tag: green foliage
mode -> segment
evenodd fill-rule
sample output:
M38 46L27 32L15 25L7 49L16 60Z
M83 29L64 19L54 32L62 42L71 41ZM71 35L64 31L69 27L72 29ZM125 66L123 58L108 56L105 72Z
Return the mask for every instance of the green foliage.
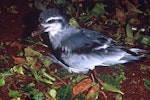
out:
M65 0L56 0L56 3L59 4L66 4L68 2Z
M65 77L66 76L71 74L66 70L63 68L61 69L59 69L56 73L57 76L61 78Z
M25 86L19 88L24 92L22 93L28 96L28 98L30 98L36 100L43 100L43 93L35 89L34 88L35 84L34 83L30 83ZM31 97L31 95L32 95L32 96Z
M4 63L8 63L10 58L8 55L4 54L5 55L2 55L1 59Z
M103 88L108 91L115 92L122 94L124 94L120 89L120 83L124 80L126 80L126 76L125 78L124 73L122 73L119 75L116 73L114 77L111 75L100 75L99 77L104 81L104 85Z
M99 15L102 15L106 14L105 7L104 9L104 4L102 3L96 3L94 7L91 12L92 15L98 18Z
M22 66L17 65L12 68L14 72L16 72L23 75L24 74Z
M45 72L45 69L42 69L38 71L34 68L29 66L24 66L25 68L29 70L36 80L47 84L51 84L50 85L54 83L51 81L55 81L56 79Z
M20 97L21 95L18 91L14 90L10 90L9 92L9 96L13 98Z
M150 79L147 79L146 81L145 79L144 86L150 89Z
M24 52L24 54L26 58L27 61L32 63L37 62L37 58L38 59L47 67L51 65L52 63L52 61L45 57L39 52L35 50L31 49L33 48L28 47L24 49L25 54ZM33 59L33 57L34 57L34 58ZM35 59L35 57L36 57L36 58Z
M25 39L21 40L22 41L29 43L36 43L36 42L33 37L30 36Z
M141 35L139 38L139 41L143 44L147 45L150 44L150 36L145 35Z
M131 44L130 43L132 44L134 42L134 38L132 29L129 23L128 25L127 23L126 28L126 35L127 35L126 39L125 39L127 44Z
M42 4L42 3L35 0L34 0L34 4L37 9L45 11L43 10L46 10L46 6L48 6L46 4Z
M19 88L26 94L28 94L28 95L32 93L34 89L33 89L35 85L34 83L30 83L25 86Z
M89 77L86 75L79 75L75 76L72 80L72 82L77 83L81 81L83 79Z
M67 86L64 86L60 88L57 92L57 100L71 100L72 86L68 84Z
M108 91L115 92L122 94L125 94L118 88L117 88L114 86L110 84L106 83L104 83L103 88Z
M4 86L5 85L4 74L2 73L0 73L0 86Z
M2 69L0 75L0 86L4 86L5 84L5 79L10 76L14 74L15 73L13 73L8 69Z
M80 26L76 20L77 19L71 18L69 21L70 24L77 27L81 27Z
M55 89L50 89L49 93L48 94L55 100L56 100L56 96L57 92Z
M115 100L123 100L123 98L121 94L117 94L115 98Z

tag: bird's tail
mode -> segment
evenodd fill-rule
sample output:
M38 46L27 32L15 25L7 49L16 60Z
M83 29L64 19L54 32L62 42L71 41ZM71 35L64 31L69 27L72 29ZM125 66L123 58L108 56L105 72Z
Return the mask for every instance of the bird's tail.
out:
M136 48L132 48L129 50L135 53L135 54L141 58L149 58L150 60L150 51L145 50Z

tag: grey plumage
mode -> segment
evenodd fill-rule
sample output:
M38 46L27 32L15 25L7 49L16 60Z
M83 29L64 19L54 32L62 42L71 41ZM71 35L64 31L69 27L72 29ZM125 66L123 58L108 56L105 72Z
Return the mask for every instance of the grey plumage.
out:
M147 52L147 51L139 49L134 48L130 49L128 49L122 46L112 39L97 32L90 30L82 28L78 28L69 24L62 13L58 10L56 9L48 9L40 14L39 20L41 29L43 31L36 32L39 33L45 34L45 37L43 37L43 41L50 47L50 43L51 45L53 50L53 54L48 57L55 62L59 64L65 68L70 72L81 73L87 73L90 68L91 70L95 68L95 66L109 66L117 64L120 64L136 60L138 60L143 57L144 57Z

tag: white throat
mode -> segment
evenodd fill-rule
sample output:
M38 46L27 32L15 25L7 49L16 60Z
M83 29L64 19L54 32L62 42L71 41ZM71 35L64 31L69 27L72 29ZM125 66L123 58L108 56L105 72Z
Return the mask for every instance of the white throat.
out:
M58 23L55 23L51 24L42 24L42 26L46 27L45 31L43 32L48 32L48 34L52 37L56 35L61 29L62 28L62 24Z

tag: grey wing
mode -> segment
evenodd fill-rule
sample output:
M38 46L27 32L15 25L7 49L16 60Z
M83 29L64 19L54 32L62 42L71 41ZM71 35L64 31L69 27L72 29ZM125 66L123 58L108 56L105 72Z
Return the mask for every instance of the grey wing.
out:
M63 55L67 54L67 56L77 55L76 56L76 58L70 57L72 58L70 59L77 60L75 59L80 56L79 60L80 59L82 55L82 58L87 59L86 61L88 62L88 58L91 58L90 61L94 61L95 60L97 64L97 60L102 63L99 63L99 65L105 65L107 66L116 64L121 63L125 63L129 61L130 60L134 60L138 59L135 57L133 57L137 55L136 54L128 49L120 45L115 41L112 39L97 32L84 29L81 30L81 31L75 34L74 34L67 38L62 41L62 48L64 48L62 52L63 52ZM69 54L66 53L69 52ZM132 56L133 54L134 56ZM77 62L79 62L78 60Z
M62 47L64 51L67 51L80 54L81 53L95 53L93 52L98 53L102 52L101 53L108 51L111 51L109 52L116 50L116 48L122 48L122 46L121 46L116 42L112 39L105 36L97 32L85 29L82 29L81 31L66 38L60 43L62 43Z
M94 31L83 29L83 30L66 38L61 42L62 47L62 51L60 51L60 58L63 62L69 66L70 70L70 72L72 72L81 73L79 72L86 73L90 68L91 70L95 68L95 66L108 66L116 64L125 63L132 60L137 60L138 58L135 53L128 49L120 45L112 39L105 36L101 34ZM132 56L133 55L135 56Z

